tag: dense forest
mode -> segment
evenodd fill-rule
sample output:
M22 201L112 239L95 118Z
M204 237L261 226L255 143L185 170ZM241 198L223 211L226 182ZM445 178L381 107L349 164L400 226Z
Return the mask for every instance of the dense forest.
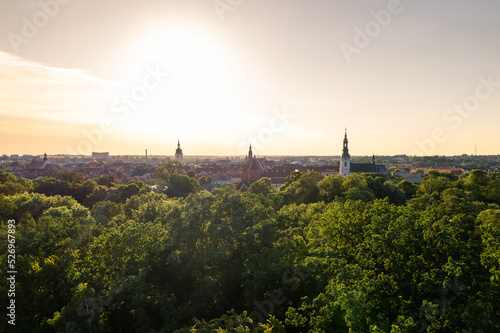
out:
M7 276L8 220L16 221L16 329L22 332L355 332L500 332L500 174L476 170L461 176L431 171L418 185L388 175L368 174L323 177L318 173L293 172L282 187L275 191L269 179L264 178L249 185L227 186L206 192L196 180L165 164L156 172L157 190L138 180L121 185L110 174L89 181L72 172L60 172L57 177L26 181L0 169L0 262L0 297L5 312L8 291ZM4 313L0 331L7 332L13 329Z

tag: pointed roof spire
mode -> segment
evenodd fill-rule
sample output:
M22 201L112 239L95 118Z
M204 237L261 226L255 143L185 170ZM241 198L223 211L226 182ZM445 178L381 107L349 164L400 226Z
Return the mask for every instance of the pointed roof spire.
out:
M345 130L345 136L343 142L342 158L350 158L348 147L347 130L346 128Z
M251 161L254 157L253 155L251 143L250 142L249 149L247 159L249 161Z
M178 143L176 151L176 154L182 154L182 149L180 147L180 141L178 138Z

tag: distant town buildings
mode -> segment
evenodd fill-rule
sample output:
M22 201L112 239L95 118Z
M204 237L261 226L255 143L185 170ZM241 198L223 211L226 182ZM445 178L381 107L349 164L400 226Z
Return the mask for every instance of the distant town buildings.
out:
M250 143L247 155L243 158L217 158L211 161L207 159L185 162L179 138L175 152L174 159L182 165L180 172L185 173L189 172L197 179L204 177L209 181L202 186L209 189L230 184L235 186L240 182L244 182L248 185L264 177L269 178L274 188L278 188L285 184L287 177L294 171L304 172L317 171L324 177L332 175L346 176L355 173L389 173L388 166L393 174L418 184L430 169L442 172L449 172L458 176L467 171L461 168L452 168L444 164L435 164L431 169L424 163L409 163L408 158L404 155L392 157L394 164L383 165L376 163L375 155L371 158L371 163L352 163L348 142L347 129L344 134L342 149L338 164L330 158L319 160L308 157L275 159L264 157L257 157ZM16 176L31 179L56 176L58 171L72 171L82 175L86 179L93 179L105 174L111 174L124 183L136 179L146 181L154 177L155 169L163 162L171 158L167 156L148 158L146 149L146 156L110 156L108 152L93 152L91 156L78 156L58 155L49 157L46 153L42 156L22 155L0 156L0 162L6 170ZM361 156L360 160L365 162L369 160ZM461 164L460 157L456 157L457 161Z
M92 158L99 161L107 161L109 157L109 152L92 152Z

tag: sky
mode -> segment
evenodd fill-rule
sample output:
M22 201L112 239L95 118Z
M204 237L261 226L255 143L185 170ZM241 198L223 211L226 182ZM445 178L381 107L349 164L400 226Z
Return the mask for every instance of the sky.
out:
M496 0L390 1L284 0L0 0L0 154L84 154L107 151L112 155L140 155L147 149L150 155L173 155L179 138L185 155L244 155L251 143L255 155L340 155L346 127L351 155L448 155L471 154L487 155L500 154L500 61L500 3Z

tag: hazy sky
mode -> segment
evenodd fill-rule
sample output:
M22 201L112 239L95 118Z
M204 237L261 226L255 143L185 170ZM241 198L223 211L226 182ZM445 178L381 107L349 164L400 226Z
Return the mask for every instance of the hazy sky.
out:
M341 153L344 129L347 125L351 155L385 154L452 155L473 152L477 143L478 154L499 154L500 136L500 2L496 0L394 1L270 0L0 0L0 154L85 153L108 150L111 154L142 154L147 147L150 154L173 154L179 137L185 154L228 155L244 154L251 140L256 155L337 155Z

